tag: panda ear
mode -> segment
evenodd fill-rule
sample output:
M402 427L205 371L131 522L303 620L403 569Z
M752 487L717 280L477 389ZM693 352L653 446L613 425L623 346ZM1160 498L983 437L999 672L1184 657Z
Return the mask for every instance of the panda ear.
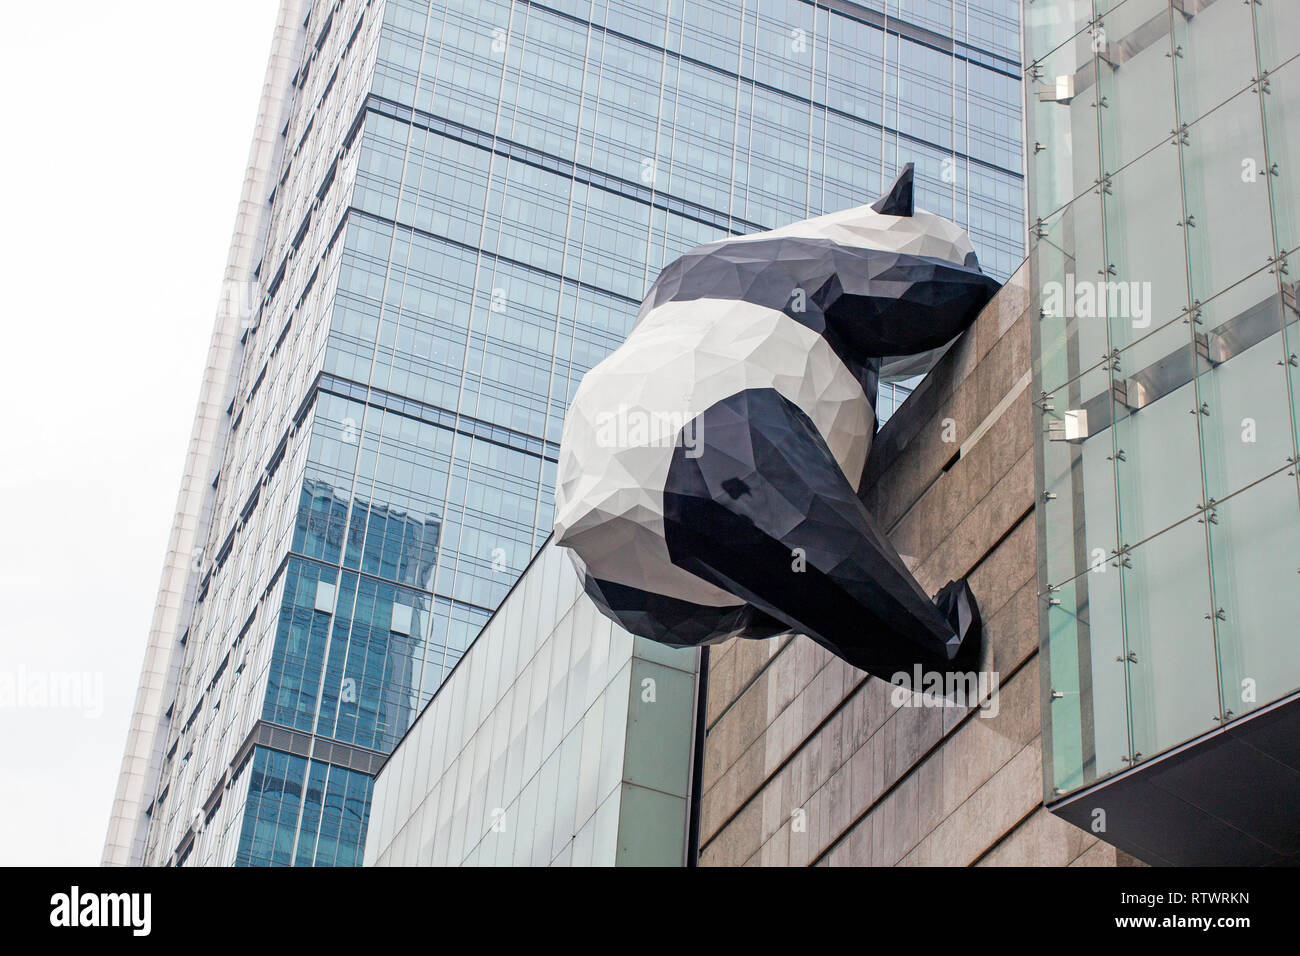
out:
M875 211L885 215L908 217L913 216L913 183L914 163L908 162L899 174L888 191L870 207Z

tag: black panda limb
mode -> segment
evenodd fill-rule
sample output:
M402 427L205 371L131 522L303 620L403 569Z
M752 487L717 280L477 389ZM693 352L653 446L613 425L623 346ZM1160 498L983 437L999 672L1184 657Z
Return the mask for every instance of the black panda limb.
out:
M703 605L613 582L603 581L585 573L583 577L584 590L605 616L617 622L629 632L671 647L683 648L717 643L736 637L763 639L790 633L788 625L771 617L750 604L719 607Z
M857 667L885 680L916 665L941 672L978 667L981 631L978 609L966 582L950 583L934 601L926 595L845 477L815 426L799 408L771 388L741 392L708 408L694 424L693 441L675 448L664 493L666 543L673 563L744 600L764 616L808 636Z

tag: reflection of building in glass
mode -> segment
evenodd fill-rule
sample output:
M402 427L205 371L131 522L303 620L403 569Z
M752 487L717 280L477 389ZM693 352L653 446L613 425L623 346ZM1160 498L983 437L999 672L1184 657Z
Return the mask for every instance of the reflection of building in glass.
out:
M895 383L882 383L879 388L876 411L878 420L882 423L890 417L904 402L915 386L917 380L908 380Z
M284 0L227 273L233 304L218 319L105 853L106 862L350 862L356 859L372 774L496 609L551 527L554 465L563 413L581 376L624 338L647 286L664 264L699 243L846 207L876 196L904 161L916 162L918 203L966 227L988 272L1005 278L1022 256L1019 40L1013 0L982 0L955 11L928 4L767 2L740 7L730 0L584 0L552 4L513 0Z
M431 644L432 600L431 588L439 527L436 519L423 519L394 508L341 494L326 481L306 477L302 482L291 549L283 564L281 598L261 711L220 798L245 809L227 822L239 839L233 862L238 865L350 865L359 863L371 788L370 770L410 725L416 713L427 659L441 659L446 649ZM293 752L309 743L313 754L328 752L333 760Z
M1033 284L1044 313L1034 338L1037 405L1041 640L1045 668L1044 739L1047 800L1059 814L1089 829L1104 810L1106 839L1153 863L1278 863L1300 852L1294 803L1300 762L1295 696L1300 685L1300 587L1300 503L1296 473L1300 371L1295 285L1300 209L1292 157L1300 154L1300 6L1275 0L1243 5L1229 0L1129 0L1090 5L1043 2L1025 6Z
M436 520L423 521L358 498L351 503L350 522L360 561L360 572L297 556L313 550L313 531L320 530L328 537L347 520L348 502L335 497L330 486L309 480L304 481L293 550L286 569L286 582L262 716L268 721L374 749L387 750L398 728L406 728L418 697L431 621L430 587L438 528ZM418 589L391 583L405 580L421 583Z

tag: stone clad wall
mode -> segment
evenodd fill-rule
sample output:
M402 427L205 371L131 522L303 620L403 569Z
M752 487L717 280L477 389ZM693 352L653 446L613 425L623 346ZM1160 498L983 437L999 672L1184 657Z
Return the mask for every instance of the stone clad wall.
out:
M803 637L770 641L733 641L711 650L700 835L701 865L968 865L975 864L1114 865L1127 859L1089 834L1049 814L1043 809L1036 606L1034 500L1027 267L1022 267L879 434L869 463L865 499L925 589L933 594L950 579L968 575L983 613L993 669L1000 680L996 717L960 708L894 707L889 686L856 670Z

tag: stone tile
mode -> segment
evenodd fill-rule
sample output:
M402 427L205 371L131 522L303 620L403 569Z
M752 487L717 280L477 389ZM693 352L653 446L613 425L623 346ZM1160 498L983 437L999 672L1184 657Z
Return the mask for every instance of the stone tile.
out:
M1016 320L1029 309L1031 303L1028 289L1029 269L1026 261L1008 280L981 315L976 327L976 355L982 357Z
M958 434L968 433L983 419L974 417L974 393L970 385L963 385L945 406L918 427L907 446L895 452L898 457L868 485L863 500L870 511L886 529L892 530L902 516L914 505L941 474L944 467L958 450L955 444L943 441L945 417L954 419ZM907 554L905 544L898 544L899 550ZM881 461L888 455L881 451ZM873 448L872 455L882 450Z
M702 833L706 840L748 799L752 798L761 808L761 836L764 841L786 820L791 809L806 804L847 762L843 725L847 721L841 682L829 677L829 690L818 691L816 680L770 724L759 738L725 771L714 787L706 791L702 815ZM799 730L796 745L785 751L778 742L789 737L782 731L803 721L801 707L805 700L811 710L826 706L834 709L829 719L819 719L820 731L805 738ZM809 820L809 829L820 832L819 821Z
M851 756L848 766L850 774L850 801L852 818L856 819L865 813L879 791L875 783L875 764L871 748L865 744Z
M831 840L837 839L847 831L854 817L851 791L852 775L849 766L843 766L830 777L825 787L828 822L824 836Z
M873 865L880 866L895 865L921 838L918 815L919 783L916 777L910 776L902 781L899 786L888 794L871 813L873 840L872 847Z
M730 866L741 866L760 848L761 808L756 802L752 801L705 843L701 852L702 863L707 856L707 865Z
M923 835L934 829L942 819L944 814L943 799L943 760L932 758L923 762L916 771L918 782L917 817L919 834Z
M934 593L950 580L962 578L1008 529L1012 528L1032 503L1034 482L1032 453L1026 453L1017 463L961 521L953 531L913 573L928 593Z
M739 757L770 722L766 696L766 684L770 677L769 672L764 672L750 688L709 730L706 739L703 780L706 791Z
M982 358L965 387L975 386L975 400L974 411L976 423L983 420L1003 398L1011 386L1027 371L1031 370L1028 312L1018 317Z
M897 725L893 719L888 719L872 741L873 754L876 758L874 780L877 791L873 796L873 800L890 787L907 768L897 766Z
M882 681L863 679L857 684L845 706L844 743L844 753L851 756L880 728L892 713L893 709L889 704L888 687Z
M1036 659L1016 673L998 692L996 717L971 716L952 733L936 756L943 761L942 804L944 817L948 816L1039 734L1040 723L1038 670ZM1042 797L1040 780L1034 795L1040 802Z
M733 640L722 646L726 652L716 657L712 652L710 658L709 689L706 702L708 723L711 728L721 716L735 701L746 687L780 654L794 641L792 637L761 641L742 639Z
M942 735L942 708L932 707L907 707L897 709L894 719L895 768L901 773L917 765L922 757L939 741Z
M1037 653L1038 645L1037 612L1037 579L1032 577L985 623L985 632L993 653L993 667L1003 674L1008 674L1020 666L1031 656Z
M1036 546L1036 532L1034 519L1031 514L1022 520L1005 540L1001 542L969 576L972 589L979 604L981 615L985 620L992 620L1002 608L1026 583L1034 579L1036 572L1035 550Z
M990 456L991 472L995 479L1008 472L1024 452L1032 450L1034 435L1034 407L1032 403L1033 394L1031 387L1025 387L972 447L967 452L972 456L979 450Z
M761 771L761 752L749 751L730 768L714 788L705 792L701 810L701 839L708 839L732 816L736 814L747 801L754 797L764 777Z
M785 796L786 790L784 778L768 783L756 797L761 803L761 833L764 840L770 839L788 820L789 803Z
M1028 415L1029 399L1026 391L1005 411L975 445L946 472L938 472L919 499L900 517L890 532L891 541L900 552L922 563L938 551L953 551L951 536L1002 480L1024 457L1031 456L1029 422L1020 418ZM1032 481L1027 492L1017 503L1012 519L1017 518L1033 503ZM982 556L981 552L964 555L971 563ZM995 529L1000 537L1011 525L1004 525Z
M938 827L928 833L910 856L912 862L922 865L955 866L969 865L1000 840L1017 822L1028 814L1041 798L1041 756L1036 741L1023 749L940 823Z
M836 845L825 858L830 866L841 867L850 865L850 853L848 844L845 842Z
M808 740L790 765L789 770L793 784L793 800L801 805L819 790L823 777L820 769L822 752L822 742L819 736Z
M789 866L789 840L790 836L788 827L782 827L764 845L760 854L764 866Z
M947 364L943 372L950 395L967 380L974 371L983 355L979 349L978 328L982 321L977 320L975 335L968 334L958 341L945 357Z
M813 796L799 807L803 812L803 829L797 828L793 819L787 825L790 835L789 842L790 866L806 866L815 861L818 852L823 844L818 838L817 832L822 800L821 794Z
M1118 865L1118 852L1115 847L1100 841L1095 841L1086 851L1068 864L1073 867L1112 867Z
M853 828L848 837L848 841L850 849L850 861L853 866L874 866L872 853L873 837L873 818L867 817L861 821Z
M725 823L735 807L739 805L745 797L741 790L741 783L739 775L725 775L713 787L705 791L701 798L701 809L700 838L702 842L712 838Z
M1097 843L1097 839L1049 812L1041 806L1008 834L988 853L977 862L978 866L1014 866L1065 867Z

